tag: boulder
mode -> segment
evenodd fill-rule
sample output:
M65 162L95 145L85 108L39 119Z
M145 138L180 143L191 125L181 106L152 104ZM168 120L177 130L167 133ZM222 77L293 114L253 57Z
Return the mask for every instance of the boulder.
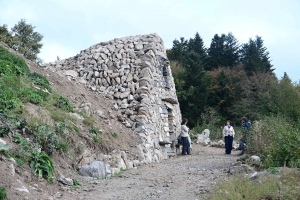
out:
M100 161L94 161L85 165L79 170L79 174L83 176L98 178L106 178L110 175L108 173L110 169L109 168L111 167L106 166L106 164Z
M197 136L197 140L196 143L199 144L199 143L202 144L207 145L211 142L209 137L210 133L209 129L205 129L202 133Z
M76 71L72 70L66 70L65 73L66 76L70 76L76 78L74 77L78 77L78 73Z
M251 159L249 159L251 164L256 166L260 166L260 157L259 157L255 155L254 155L249 158Z
M61 176L58 181L64 184L64 185L73 186L74 184L72 179L70 178L66 178L63 176Z
M242 173L246 174L253 173L254 171L254 169L248 165L247 164L243 164L237 163L239 164L235 164L231 166L227 172L229 175L244 174Z
M211 145L212 147L221 148L225 148L225 142L222 140L217 141L219 142L212 142Z

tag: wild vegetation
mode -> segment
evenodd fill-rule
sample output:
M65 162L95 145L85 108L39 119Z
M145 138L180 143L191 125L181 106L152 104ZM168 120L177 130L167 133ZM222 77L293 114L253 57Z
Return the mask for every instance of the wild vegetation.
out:
M19 166L21 166L26 163L30 166L32 172L37 175L39 179L44 178L53 183L55 171L54 164L51 157L56 153L62 154L71 157L69 146L71 134L80 130L76 125L77 120L69 115L69 113L75 112L69 100L61 95L53 92L49 82L43 75L36 73L31 73L27 65L23 59L14 55L0 45L0 136L2 137L9 135L14 143L14 145L5 145L1 143L0 151L9 157L14 158ZM27 104L34 104L49 112L50 116L54 123L46 123L40 119L28 116L27 110L25 109ZM97 142L101 144L101 140L100 136L96 135ZM90 127L93 128L93 122L90 118Z
M232 33L213 36L210 47L206 49L200 36L197 32L195 37L188 40L182 38L173 40L173 47L167 51L171 64L172 71L183 117L189 118L189 125L193 128L192 133L200 133L206 128L210 129L212 139L221 139L221 129L227 119L232 120L236 133L235 139L239 139L241 135L246 135L248 142L247 146L249 155L245 157L244 162L252 155L258 155L261 159L261 168L266 168L272 170L284 166L300 168L300 151L299 147L300 137L299 123L300 119L300 96L299 83L293 83L286 73L279 79L273 74L274 69L268 52L261 37L257 36L245 44L240 44ZM254 182L244 177L235 177L222 183L213 193L209 199L297 199L300 193L296 178L290 176L299 177L298 171L296 175L280 173L278 177L268 177L264 180ZM248 133L241 128L241 119L244 115L252 121L252 127Z
M299 199L300 190L299 185L300 178L299 171L282 170L281 176L271 174L267 177L265 177L255 180L251 180L247 177L243 176L237 176L231 177L227 180L222 183L217 187L213 191L208 199L213 200L221 200L219 199L229 200L233 199L238 200L252 200L271 199L269 200L282 199L295 200Z
M21 19L15 26L11 28L11 31L8 30L7 25L3 24L5 25L0 26L0 41L4 42L5 43L11 48L23 55L28 59L32 61L34 61L38 64L42 62L43 61L36 56L40 53L40 50L43 46L41 42L43 37L40 33L34 31L35 27L30 24L27 24L25 19Z

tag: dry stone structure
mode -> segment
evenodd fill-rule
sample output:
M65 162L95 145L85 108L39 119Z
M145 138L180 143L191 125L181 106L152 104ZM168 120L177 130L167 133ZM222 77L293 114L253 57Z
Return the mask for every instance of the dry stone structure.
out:
M163 41L157 34L143 35L133 36L116 39L94 45L75 56L70 58L46 64L43 66L66 76L72 80L84 85L96 92L103 93L115 102L112 108L118 112L118 118L127 128L131 128L140 137L140 144L137 145L136 150L139 160L147 162L159 161L166 158L170 150L170 145L176 138L180 131L181 114L176 94L174 82Z

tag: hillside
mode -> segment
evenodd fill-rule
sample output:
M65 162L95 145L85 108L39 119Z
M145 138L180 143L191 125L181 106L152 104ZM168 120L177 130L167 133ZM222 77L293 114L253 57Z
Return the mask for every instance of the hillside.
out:
M19 120L26 119L27 123L26 129L34 129L42 124L49 127L50 130L54 131L57 124L61 124L67 127L64 131L64 143L60 150L56 149L54 154L51 157L55 167L54 182L56 184L51 184L46 181L39 182L36 176L30 172L29 162L26 162L20 166L15 164L17 174L12 171L12 165L10 159L1 156L0 184L6 188L9 199L14 199L25 198L28 194L25 192L19 192L14 189L23 187L28 188L28 184L36 183L39 185L37 190L30 190L30 197L43 195L45 199L57 189L57 180L62 175L66 177L81 179L75 170L82 164L95 160L95 156L101 157L101 155L110 153L114 150L126 151L128 159L135 160L135 152L130 151L137 144L138 137L129 129L123 127L125 126L116 119L117 113L109 108L113 105L112 101L100 95L95 95L92 91L88 90L83 86L70 81L48 70L44 70L6 46L3 42L0 46L6 48L10 53L19 57L25 61L31 72L39 73L48 79L52 90L49 98L45 103L40 105L28 102L22 103L23 111L18 113L13 110L3 115L12 116ZM60 96L60 94L69 99L75 112L70 113L52 106L50 106L53 96ZM8 120L7 124L11 124L12 131L2 139L11 146L10 151L16 148L20 148L20 144L13 142L18 130L15 127L14 122ZM33 143L36 140L30 131L19 134L21 140L26 139ZM37 88L37 85L32 85L33 88ZM98 115L101 110L101 117ZM4 124L3 120L0 124ZM90 116L87 115L90 111Z

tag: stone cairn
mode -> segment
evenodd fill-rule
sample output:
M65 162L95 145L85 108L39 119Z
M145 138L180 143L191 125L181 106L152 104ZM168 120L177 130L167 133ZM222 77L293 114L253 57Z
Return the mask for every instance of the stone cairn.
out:
M45 64L42 66L65 76L71 80L84 85L96 92L104 93L107 98L114 100L114 104L112 108L117 111L119 120L128 128L132 128L135 133L139 135L140 143L135 148L140 160L146 162L160 161L167 158L168 154L172 152L170 145L176 138L180 132L181 115L175 89L175 86L163 41L157 34L151 34L147 35L142 35L126 37L112 40L94 45L73 57L51 63Z

